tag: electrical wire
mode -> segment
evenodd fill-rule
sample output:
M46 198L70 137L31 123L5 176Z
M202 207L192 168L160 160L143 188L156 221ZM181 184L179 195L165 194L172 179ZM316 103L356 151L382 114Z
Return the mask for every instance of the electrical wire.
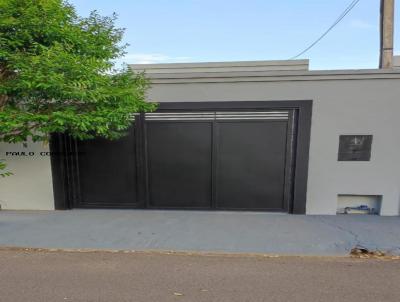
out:
M295 59L302 55L308 51L313 47L327 35L348 13L357 5L360 0L353 0L335 21L322 35L305 49L303 51L289 59L291 60Z

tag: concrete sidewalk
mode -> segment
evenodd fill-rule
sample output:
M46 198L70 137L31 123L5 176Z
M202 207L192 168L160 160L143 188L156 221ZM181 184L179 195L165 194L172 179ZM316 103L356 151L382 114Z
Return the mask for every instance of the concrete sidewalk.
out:
M42 248L90 249L164 250L278 254L285 255L348 255L353 246L360 245L372 250L382 250L400 256L400 217L360 216L311 216L246 212L169 211L153 210L72 210L70 211L0 211L0 246L36 247Z

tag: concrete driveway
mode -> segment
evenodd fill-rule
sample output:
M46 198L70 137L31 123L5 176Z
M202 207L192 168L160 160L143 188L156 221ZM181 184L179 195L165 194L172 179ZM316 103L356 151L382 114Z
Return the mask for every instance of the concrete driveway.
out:
M70 211L0 211L0 246L34 247L42 248L82 249L201 251L237 253L256 253L290 255L348 255L353 246L360 245L372 250L382 250L396 255L400 255L400 217L360 216L313 216L244 212L178 211L144 210L72 210Z

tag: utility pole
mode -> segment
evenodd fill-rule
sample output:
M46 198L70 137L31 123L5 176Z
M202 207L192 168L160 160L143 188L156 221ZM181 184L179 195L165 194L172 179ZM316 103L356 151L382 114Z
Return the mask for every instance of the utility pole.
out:
M380 68L393 68L393 47L394 41L393 43L394 37L394 0L381 0L380 17Z

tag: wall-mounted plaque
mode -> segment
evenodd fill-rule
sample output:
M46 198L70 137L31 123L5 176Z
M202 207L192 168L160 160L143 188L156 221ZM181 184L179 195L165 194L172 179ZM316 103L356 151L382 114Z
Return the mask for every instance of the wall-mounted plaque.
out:
M340 135L339 140L339 144L338 161L369 161L371 156L372 135Z

